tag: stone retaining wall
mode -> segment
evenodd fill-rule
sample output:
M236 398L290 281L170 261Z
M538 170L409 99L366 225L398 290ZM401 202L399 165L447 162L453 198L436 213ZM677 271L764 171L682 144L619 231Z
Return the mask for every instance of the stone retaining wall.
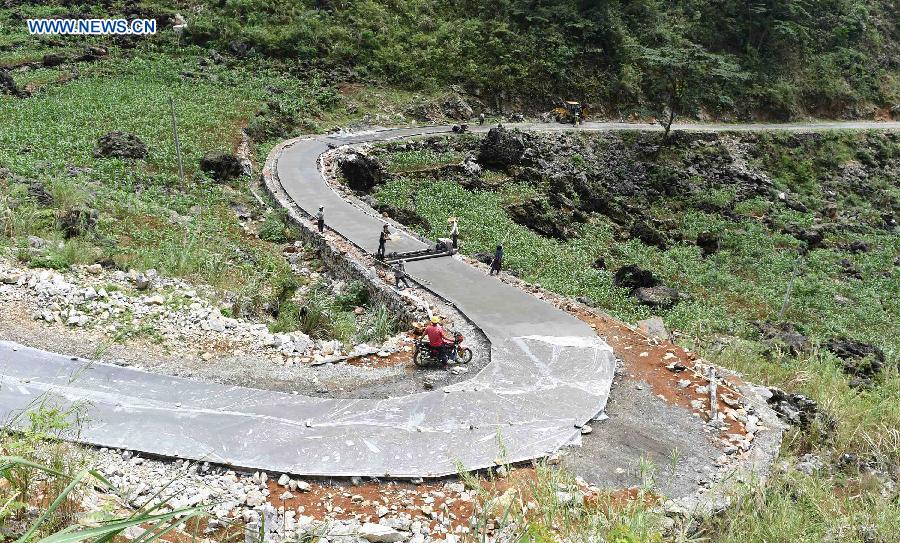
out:
M372 300L385 305L400 322L401 326L408 327L416 320L416 311L410 307L410 301L402 297L379 277L374 268L368 266L357 260L356 255L349 253L350 246L362 254L362 249L343 238L338 241L331 239L333 235L319 233L313 218L298 206L285 191L278 178L277 169L277 162L284 149L292 145L296 140L289 140L278 145L269 153L261 175L261 180L267 191L287 212L290 219L299 229L301 242L315 250L325 264L334 275L346 281L358 281L366 287ZM347 249L342 249L338 243L348 245Z

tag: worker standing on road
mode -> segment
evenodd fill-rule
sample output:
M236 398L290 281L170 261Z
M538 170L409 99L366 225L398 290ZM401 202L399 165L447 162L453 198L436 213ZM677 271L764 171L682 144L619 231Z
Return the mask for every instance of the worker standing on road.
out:
M325 220L324 205L320 205L316 216L317 220L318 232L323 233L324 232Z
M395 284L396 288L401 289L400 284L402 282L406 288L411 288L411 287L408 281L408 276L405 270L405 260L401 260L394 266Z
M388 224L384 224L381 232L379 236L379 243L377 253L376 255L379 260L384 260L385 256L386 246L386 242L390 236L390 232Z
M502 265L503 254L503 250L502 245L497 245L494 256L491 262L489 275L499 275Z
M485 121L485 115L482 111L479 116L479 125L484 125Z
M458 237L459 233L458 226L458 219L455 217L451 217L447 220L450 224L450 235L452 242L452 246L454 250L458 250Z

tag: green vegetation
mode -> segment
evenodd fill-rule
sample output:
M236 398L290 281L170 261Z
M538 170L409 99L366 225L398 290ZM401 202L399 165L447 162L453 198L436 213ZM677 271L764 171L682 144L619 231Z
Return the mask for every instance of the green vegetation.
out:
M434 168L460 162L463 157L460 153L450 151L441 153L425 150L427 151L414 151L393 153L388 156L385 165L387 169L395 173L404 173L429 168Z
M390 313L384 305L372 302L364 285L355 282L348 285L340 292L336 293L328 289L321 283L316 283L309 287L303 287L301 294L304 303L287 302L281 305L277 319L269 325L269 330L274 333L280 333L299 330L314 338L327 339L331 338L338 339L347 344L355 342L379 342L398 332L399 325L397 321ZM357 308L368 309L357 318Z
M612 270L634 262L654 272L665 283L691 296L664 314L669 325L682 331L685 341L710 342L717 333L753 338L751 322L775 318L782 304L788 279L802 261L785 319L800 324L809 336L822 341L832 337L851 336L883 347L889 360L900 356L896 269L893 261L900 252L900 239L888 228L884 228L882 214L900 195L888 168L867 177L863 186L841 186L840 169L879 149L881 161L900 155L900 143L894 138L855 133L835 133L807 139L800 145L788 135L763 135L750 145L750 164L772 178L774 191L785 191L807 208L798 212L772 198L754 195L738 198L733 185L662 198L650 203L649 214L673 241L665 250L626 235L610 217L596 213L578 227L579 236L566 240L547 238L512 220L504 207L555 190L545 181L526 183L515 178L488 183L492 190L471 190L449 180L425 183L401 170L375 192L379 202L404 210L415 200L416 211L434 227L420 232L431 237L444 236L448 216L459 216L465 253L491 252L498 242L506 247L505 267L525 280L569 296L586 296L617 317L634 323L652 312L612 284ZM838 224L828 232L829 246L812 249L806 258L798 258L803 243L786 231L813 226L829 192L853 224ZM650 178L668 175L697 159L698 152L679 145L659 155L644 157L640 167L649 169ZM702 232L716 232L720 250L705 258L694 241ZM853 241L865 243L869 251L847 251ZM847 275L843 261L861 274L862 280ZM593 269L592 263L603 256L607 270ZM716 209L733 210L741 215L731 220ZM841 296L853 302L848 306L841 305ZM586 136L587 145L593 145L593 137ZM498 175L487 171L484 178Z
M261 309L266 298L283 294L276 286L294 280L278 248L244 233L230 207L238 205L257 207L242 179L237 189L214 181L198 170L199 157L207 150L229 151L240 123L264 99L263 78L248 80L242 70L222 70L221 77L236 86L225 86L220 81L188 79L179 74L195 56L183 60L149 54L138 59L116 60L84 69L79 79L26 100L0 99L0 114L7 128L0 134L0 163L11 173L0 181L0 231L9 244L19 248L20 259L36 267L64 268L70 265L107 261L122 269L155 269L168 275L190 278L239 293L238 307L251 312ZM97 137L115 129L135 133L150 149L146 161L94 157ZM168 111L168 96L175 97L186 173L186 185L180 185ZM98 214L93 223L68 233L61 223L66 215L88 207ZM50 240L50 247L45 253L28 248L28 235Z
M804 0L773 2L760 0L712 2L699 0L624 2L599 2L512 0L416 0L397 3L380 0L337 2L278 0L221 3L189 18L186 40L224 50L237 42L253 47L260 55L297 59L306 70L326 72L342 66L357 78L411 89L434 90L456 83L476 92L489 107L511 109L521 102L547 106L552 99L573 98L590 103L602 114L615 115L662 99L654 89L673 67L651 61L677 49L692 50L717 64L728 63L744 77L726 79L719 92L708 92L702 105L711 111L788 118L802 112L824 115L869 116L871 106L886 107L898 102L898 30L895 5L883 0L832 0L811 4ZM167 2L154 2L171 10ZM194 11L182 4L185 14Z
M221 2L142 0L143 12L168 25L175 12L183 15L189 23L181 42L240 56L273 59L310 80L387 85L408 92L442 93L449 85L459 85L476 95L489 109L511 110L524 105L545 108L569 97L591 104L593 112L612 117L645 110L659 114L670 99L679 102L679 114L696 115L702 110L718 115L786 119L803 115L866 117L900 102L900 76L896 59L900 40L895 6L888 0L832 0L811 4L805 0L774 2L764 0L603 2L512 0L415 0L397 3L380 0L345 2L313 0L250 0ZM39 60L49 50L78 53L84 38L32 39L19 20L11 20L0 35L0 66ZM70 2L54 1L20 7L28 17L71 15ZM105 16L116 15L128 2L114 1L101 4L80 1L77 12ZM282 119L299 112L296 121L312 131L321 124L304 105L300 110L271 112ZM50 82L58 76L53 70L36 70L15 76L21 84ZM692 82L684 90L702 93L698 100L677 100L669 83L680 80ZM319 92L308 98L325 107L339 98L327 85L317 85ZM274 135L269 121L250 122L254 135ZM141 41L171 45L174 37L166 30ZM362 92L353 106L365 108L371 97ZM697 72L699 58L703 65L728 69Z

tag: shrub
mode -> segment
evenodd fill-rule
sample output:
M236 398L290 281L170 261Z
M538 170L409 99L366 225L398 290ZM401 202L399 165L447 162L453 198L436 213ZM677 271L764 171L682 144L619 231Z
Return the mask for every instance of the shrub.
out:
M275 243L283 243L288 241L290 232L288 227L283 219L283 212L274 212L267 215L266 219L259 233L260 240L261 239Z

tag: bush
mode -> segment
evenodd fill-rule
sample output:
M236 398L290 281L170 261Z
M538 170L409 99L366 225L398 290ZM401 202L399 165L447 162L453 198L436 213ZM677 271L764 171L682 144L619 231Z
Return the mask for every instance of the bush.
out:
M283 243L288 241L292 233L291 230L285 222L285 212L274 212L268 214L264 223L260 230L259 235L260 239L276 243Z
M335 297L335 305L342 310L347 311L353 310L354 308L368 305L370 301L369 291L364 284L358 281L354 281L345 287L344 291Z

